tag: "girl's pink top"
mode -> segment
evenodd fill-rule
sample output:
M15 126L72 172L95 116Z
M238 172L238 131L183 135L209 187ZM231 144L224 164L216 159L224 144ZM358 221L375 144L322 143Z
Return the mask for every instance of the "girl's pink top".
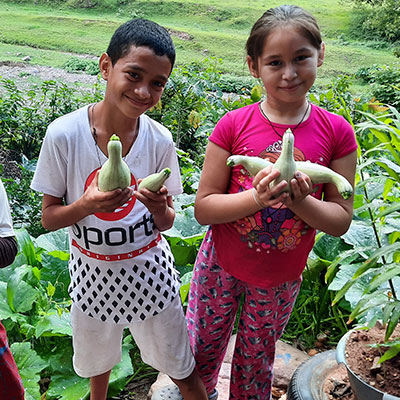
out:
M212 225L212 232L218 259L223 268L238 279L263 287L272 287L284 282L299 278L305 266L309 254L314 244L315 230L307 225L290 210L281 204L281 207L267 208L234 222ZM343 157L356 150L357 144L353 129L343 117L329 112L312 104L310 117L294 130L295 125L287 125L273 124L277 132L281 135L290 127L295 135L294 154L296 161L309 161L329 167L332 161ZM231 153L266 158L273 162L279 157L282 141L261 112L257 103L227 113L218 123L209 140ZM252 188L252 178L242 166L234 166L227 193L235 193ZM320 185L312 195L321 200L324 185Z

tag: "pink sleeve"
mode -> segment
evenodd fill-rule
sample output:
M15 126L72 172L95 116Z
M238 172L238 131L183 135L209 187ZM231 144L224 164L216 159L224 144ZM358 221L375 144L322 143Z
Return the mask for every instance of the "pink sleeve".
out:
M209 138L210 141L216 144L229 152L232 152L233 134L232 136L233 128L231 115L229 112L223 116L218 122Z
M356 150L358 146L353 128L349 122L345 118L341 116L336 116L338 117L335 125L336 137L335 145L332 158L333 160L342 158Z

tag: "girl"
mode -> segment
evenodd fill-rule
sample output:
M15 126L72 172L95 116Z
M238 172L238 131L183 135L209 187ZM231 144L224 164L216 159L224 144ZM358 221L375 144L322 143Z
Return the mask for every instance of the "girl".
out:
M325 48L317 22L307 11L295 6L281 6L269 10L255 23L246 44L248 66L251 74L262 81L266 92L266 100L228 113L221 119L210 137L195 205L196 217L200 224L211 225L202 244L196 263L189 299L187 314L191 343L200 373L209 394L215 389L219 371L235 321L241 298L244 302L240 315L231 373L230 399L270 399L275 346L287 323L301 283L301 275L313 245L316 229L338 237L346 232L352 220L353 198L344 200L330 183L314 189L308 176L298 173L291 181L293 195L279 194L286 185L285 180L272 189L268 186L280 173L267 167L252 178L241 165L230 169L225 162L232 153L268 158L272 161L280 155L283 133L290 127L295 137L295 158L325 165L344 176L354 185L357 146L353 129L344 119L307 102L307 93L315 81L317 68L323 64Z

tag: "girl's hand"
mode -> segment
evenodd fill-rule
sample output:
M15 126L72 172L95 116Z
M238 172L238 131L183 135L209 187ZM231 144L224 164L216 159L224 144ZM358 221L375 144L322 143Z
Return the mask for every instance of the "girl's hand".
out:
M271 188L270 185L280 174L278 170L272 170L272 167L266 167L257 173L253 180L253 186L255 190L253 193L254 199L258 205L262 208L271 207L275 206L280 203L285 203L289 196L287 192L280 193L287 185L286 181L282 181L277 185Z
M124 204L129 201L132 196L133 192L132 188L128 187L124 189L117 189L112 191L106 192L101 192L98 188L98 180L99 170L95 176L95 177L84 193L81 199L81 206L86 210L88 215L100 212L109 213L120 207Z
M290 182L292 190L292 195L288 197L287 201L286 201L285 205L290 208L291 206L296 205L302 202L308 195L312 193L312 186L311 179L305 174L297 171L294 178Z

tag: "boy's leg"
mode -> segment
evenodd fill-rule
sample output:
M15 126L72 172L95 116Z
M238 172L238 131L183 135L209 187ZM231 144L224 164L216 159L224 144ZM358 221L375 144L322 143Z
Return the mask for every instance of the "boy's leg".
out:
M206 235L199 252L196 262L189 295L189 302L186 314L191 345L196 360L197 368L209 394L213 391L217 384L219 373L232 332L243 288L240 282L225 272L218 264L214 249L210 229Z
M108 371L100 375L95 376L90 378L91 391L90 394L90 400L106 400L107 396L108 387L111 370Z
M128 326L136 343L141 353L142 360L146 363L159 371L168 375L176 384L185 400L207 400L207 394L203 384L195 368L195 361L190 346L187 328L186 320L184 315L180 296L177 296L165 310L159 314L140 322L134 322Z
M281 336L288 321L301 284L301 279L286 283L273 288L265 289L257 288L251 285L247 286L246 293L238 328L236 345L232 361L230 392L230 399L239 400L255 399L264 400L270 400L273 375L273 367L276 343Z
M109 376L112 368L120 362L122 354L122 338L124 326L112 323L106 323L88 316L78 309L76 306L72 305L71 314L72 335L74 352L73 359L73 365L76 373L80 376L86 378L90 378L91 388L90 400L105 400L107 395Z
M171 377L172 381L178 386L181 394L184 400L188 399L193 400L207 400L208 398L206 390L196 368L195 368L189 377L182 379L178 380Z

